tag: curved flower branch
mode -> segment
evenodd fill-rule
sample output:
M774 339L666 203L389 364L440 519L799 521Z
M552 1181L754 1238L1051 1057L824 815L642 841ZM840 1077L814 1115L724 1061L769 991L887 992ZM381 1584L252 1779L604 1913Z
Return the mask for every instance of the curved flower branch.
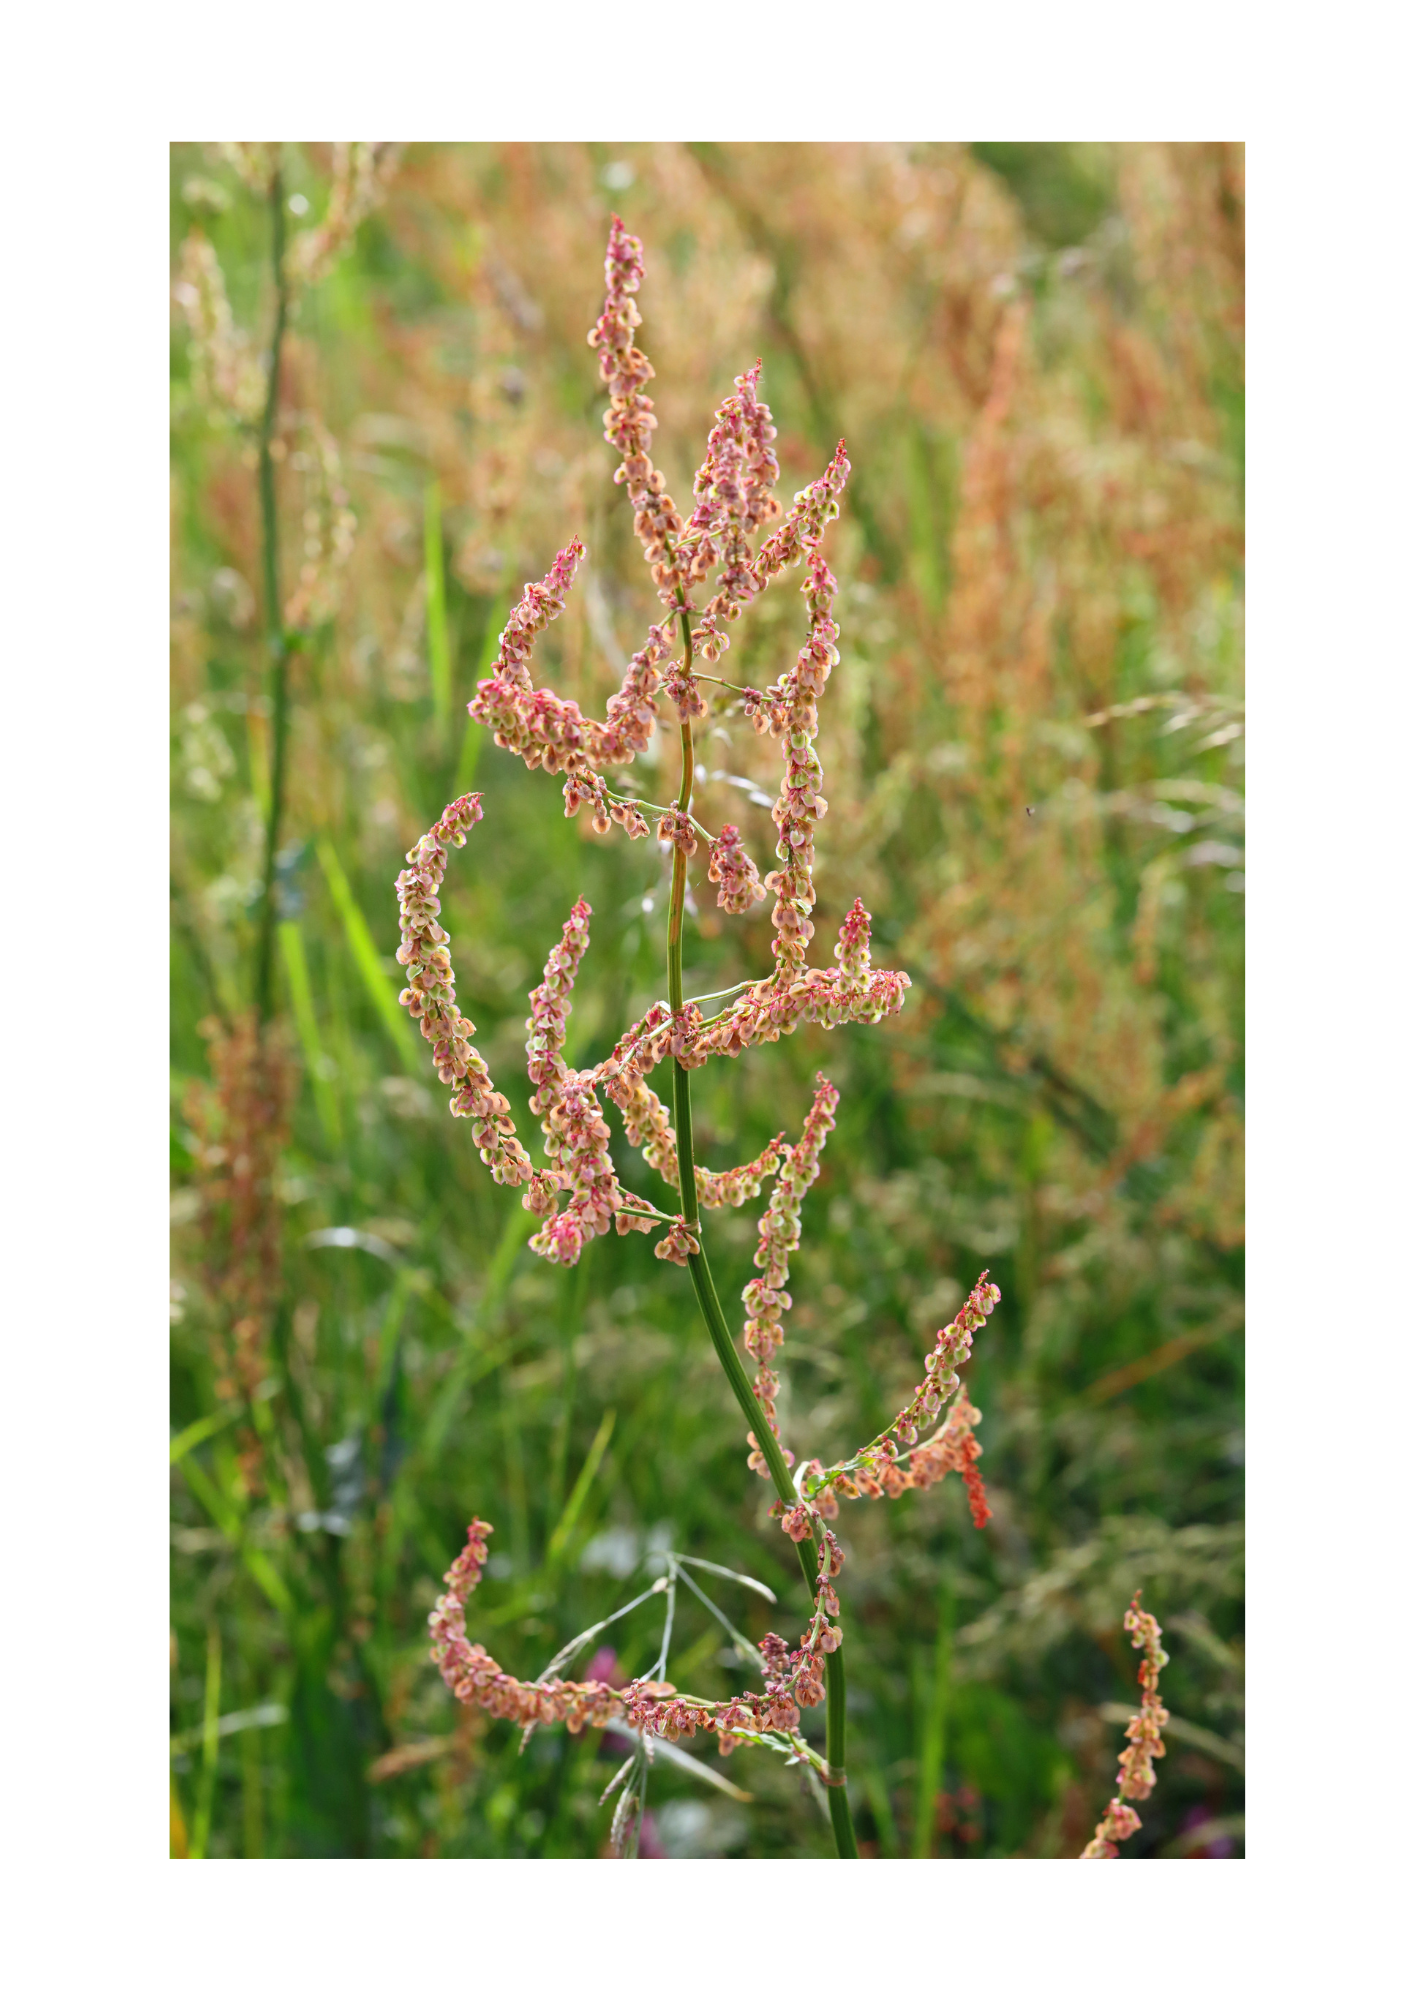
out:
M1124 1616L1124 1629L1131 1633L1134 1648L1143 1652L1138 1678L1142 1693L1140 1710L1125 1728L1129 1747L1120 1754L1118 1795L1111 1799L1080 1859L1119 1858L1115 1842L1129 1839L1142 1823L1127 1800L1148 1798L1157 1784L1152 1760L1166 1754L1161 1731L1170 1718L1158 1695L1159 1672L1169 1657L1160 1644L1162 1629L1152 1614L1139 1609L1140 1591L1136 1592Z

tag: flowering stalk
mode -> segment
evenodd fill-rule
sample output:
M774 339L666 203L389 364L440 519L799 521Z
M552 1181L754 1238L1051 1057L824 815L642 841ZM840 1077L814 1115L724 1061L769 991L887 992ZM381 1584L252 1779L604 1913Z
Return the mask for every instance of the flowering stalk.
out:
M226 144L220 149L251 191L263 198L268 211L275 309L268 352L258 361L249 336L234 323L219 259L199 229L183 243L174 293L190 325L193 386L212 412L255 436L259 506L266 679L273 739L265 818L261 902L255 949L254 998L262 1027L273 1018L277 861L284 814L289 726L289 662L306 632L334 615L339 583L352 552L356 521L345 490L336 443L316 414L307 410L292 421L308 433L319 488L302 509L302 559L293 596L283 603L280 588L280 527L275 469L279 431L293 420L281 410L282 368L287 337L298 307L299 289L319 281L347 248L360 221L380 197L400 151L389 144L336 143L329 205L324 223L299 231L288 244L282 146L275 144Z
M755 1159L716 1175L696 1163L690 1076L710 1059L778 1040L803 1024L876 1023L903 1006L908 975L871 964L869 913L857 899L841 925L832 967L810 966L816 827L827 809L817 743L819 698L838 659L834 579L820 547L851 470L843 443L753 554L750 537L780 515L770 409L758 396L760 364L739 377L718 412L685 521L647 453L656 420L646 386L654 371L634 341L642 248L615 217L608 244L605 309L590 335L610 397L605 435L622 456L615 480L628 486L637 534L668 618L652 626L602 721L532 679L534 642L563 608L586 551L574 536L541 582L527 584L468 710L529 767L562 777L565 814L589 805L595 833L656 834L672 851L666 950L667 991L594 1068L571 1070L562 1055L573 986L589 942L590 905L578 899L531 998L526 1060L548 1165L536 1169L457 1009L448 938L438 919L447 855L482 818L479 794L457 799L411 852L398 884L408 1005L490 1170L542 1221L529 1247L552 1262L574 1265L594 1235L665 1228L654 1255L687 1268L711 1341L747 1425L749 1465L775 1487L773 1513L796 1548L813 1611L797 1648L772 1633L760 1645L765 1688L716 1703L680 1693L665 1680L676 1569L666 1580L668 1615L656 1670L620 1694L597 1683L517 1682L465 1638L464 1603L484 1560L485 1523L475 1522L433 1618L434 1656L456 1697L523 1722L627 1719L641 1740L615 1816L614 1851L632 1852L650 1739L713 1731L724 1754L740 1742L764 1743L819 1766L839 1856L858 1855L846 1793L844 1660L836 1580L845 1556L827 1522L839 1514L838 1496L897 1494L959 1471L978 1527L989 1517L972 1429L981 1415L960 1390L958 1368L999 1295L983 1273L956 1322L941 1331L912 1404L857 1457L827 1470L813 1458L793 1478L775 1407L790 1254L800 1243L802 1200L817 1173L840 1093L822 1074L798 1142L777 1135ZM806 566L807 638L791 668L769 689L741 691L755 730L780 742L784 769L773 815L778 866L762 881L735 825L710 835L693 815L694 720L706 712L696 665L727 648L727 626L788 567ZM775 971L724 993L686 999L682 974L687 867L703 838L720 909L737 917L771 894ZM754 1197L770 1176L776 1181L759 1228L758 1276L745 1289L744 1343L759 1367L751 1382L723 1311L705 1245L701 1212ZM671 806L647 806L610 790L602 774L648 747L663 698L676 713L681 783ZM621 1111L629 1140L677 1194L678 1214L667 1216L624 1188L613 1167L599 1091ZM806 1751L799 1735L800 1710L825 1704L825 1758ZM663 1060L672 1060L672 1117L646 1080ZM918 1424L936 1417L955 1398L936 1435L918 1445ZM717 589L703 610L693 596L716 569Z
M1141 1690L1141 1709L1125 1728L1129 1746L1120 1754L1118 1788L1079 1859L1118 1858L1116 1842L1129 1839L1142 1823L1127 1800L1148 1798L1157 1783L1152 1761L1166 1753L1161 1730L1170 1718L1158 1695L1159 1672L1169 1659L1161 1644L1161 1628L1152 1614L1139 1609L1138 1590L1124 1616L1124 1627L1132 1636L1132 1646L1144 1654L1137 1674Z
M279 546L273 444L279 407L282 350L288 321L290 294L286 271L284 180L277 156L269 180L267 196L271 228L271 256L276 305L267 372L265 398L258 439L258 478L261 516L263 588L269 682L272 708L272 755L269 801L266 819L261 914L256 963L256 1004L262 1023L269 1020L273 1011L273 951L276 917L275 878L284 799L289 713L288 674L288 643L279 588Z
M712 1343L744 1416L762 1432L759 1446L753 1438L753 1459L761 1457L783 1508L792 1506L797 1498L778 1438L773 1414L764 1420L727 1326L705 1251L699 1247L688 1259L688 1269ZM827 1657L826 1757L830 1769L827 1781L831 1822L840 1858L858 1858L858 1849L845 1791L845 1674L842 1653L836 1648ZM690 1065L675 1055L673 1074L675 1119L678 1145L680 1198L688 1228L697 1234L698 1197L695 1184ZM675 847L670 895L667 958L669 1005L675 1017L683 1012L682 963L682 922L686 883L686 857L681 846ZM690 720L681 722L682 762L679 809L685 813L690 805L695 764ZM815 1584L810 1561L801 1547L798 1553L808 1589ZM811 1538L819 1548L826 1531L812 1523Z

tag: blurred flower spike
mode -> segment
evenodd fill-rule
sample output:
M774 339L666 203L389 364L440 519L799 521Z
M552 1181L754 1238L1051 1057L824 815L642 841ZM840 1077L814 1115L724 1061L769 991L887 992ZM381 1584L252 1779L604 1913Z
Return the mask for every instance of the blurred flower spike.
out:
M1127 1800L1148 1798L1157 1783L1152 1761L1166 1753L1161 1731L1170 1718L1158 1695L1159 1672L1170 1656L1161 1648L1161 1628L1153 1615L1140 1609L1138 1590L1124 1616L1124 1628L1132 1635L1131 1644L1143 1653L1138 1675L1141 1692L1141 1709L1125 1728L1129 1746L1119 1756L1119 1787L1081 1855L1083 1859L1118 1858L1116 1842L1129 1839L1142 1823Z

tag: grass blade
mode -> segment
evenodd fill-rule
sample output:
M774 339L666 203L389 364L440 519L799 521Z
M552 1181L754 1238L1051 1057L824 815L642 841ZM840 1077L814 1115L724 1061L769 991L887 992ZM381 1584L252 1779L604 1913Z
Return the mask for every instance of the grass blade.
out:
M704 1559L680 1556L675 1560L703 1569L727 1579L733 1580L756 1592L773 1605L778 1601L775 1595L763 1582Z
M756 1646L736 1628L720 1609L693 1581L691 1577L679 1570L680 1579L719 1622L731 1638L744 1663L765 1676L765 1661Z
M551 1536L546 1555L546 1566L550 1566L559 1558L576 1524L585 1499L607 1448L616 1420L616 1411L610 1409L602 1420L560 1519Z
M187 1453L240 1417L242 1413L241 1405L234 1404L193 1422L172 1438L169 1449L169 1463L174 1465L180 1462Z
M491 734L482 724L469 720L463 740L454 786L455 795L460 796L471 788L484 744ZM507 607L507 598L503 592L495 598L489 607L475 677L477 681L489 675L499 647L500 636Z
M231 1712L217 1719L216 1736L220 1738L252 1729L279 1726L288 1720L289 1709L282 1703L270 1702L249 1709ZM182 1754L205 1742L207 1725L204 1721L200 1727L179 1733L171 1739L169 1748L172 1755Z
M653 1747L655 1759L659 1759L690 1774L740 1803L751 1803L753 1795L726 1779L716 1770L691 1756L666 1737L656 1738ZM640 1733L619 1723L613 1723L614 1733L638 1741Z
M208 1629L204 1713L200 1737L202 1744L202 1778L189 1849L189 1859L206 1858L214 1796L219 1732L219 1704L221 1681L221 1642L219 1628L213 1623Z
M182 1461L182 1473L194 1494L233 1549L238 1551L245 1566L273 1607L283 1614L292 1610L292 1601L288 1587L265 1552L243 1541L241 1520L233 1506L224 1498L216 1484L195 1460L189 1457Z
M444 730L449 723L451 710L451 664L447 622L442 518L439 482L435 478L427 484L424 496L424 557L426 620L429 673L432 691L434 719L439 730Z
M345 936L367 992L406 1072L422 1081L424 1069L410 1031L410 1020L398 1002L399 984L384 967L373 938L329 837L320 835L315 845L322 869L345 932Z
M666 1579L659 1579L648 1589L625 1605L583 1631L562 1647L536 1678L537 1684L543 1683L571 1661L579 1651L604 1630L655 1595L661 1594L666 1588Z
M297 922L286 920L279 923L278 932L292 1006L322 1130L332 1154L340 1157L343 1147L342 1123L338 1099L330 1080L330 1064L319 1032L302 933Z

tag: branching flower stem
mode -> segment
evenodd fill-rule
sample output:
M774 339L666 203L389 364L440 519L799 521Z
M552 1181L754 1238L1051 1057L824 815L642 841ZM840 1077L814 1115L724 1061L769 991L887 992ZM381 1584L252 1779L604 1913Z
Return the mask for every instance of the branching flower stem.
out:
M636 796L617 793L605 784L603 795L613 802L634 807L642 813L661 816L680 810L677 805L670 807L658 806ZM688 813L689 821L694 830L710 844L712 837L710 831Z
M778 1442L762 1413L728 1328L704 1248L688 1256L688 1268L709 1335L742 1413L759 1440L776 1493L785 1507L795 1507L798 1497ZM845 1787L845 1674L842 1647L826 1656L826 1726L827 1796L838 1857L859 1858ZM675 1059L673 1071L674 1106L682 1212L693 1239L702 1244L695 1173L690 1071ZM686 856L675 843L670 893L667 957L669 1004L675 1015L683 1008L683 920L686 886ZM677 808L686 814L691 803L695 766L691 721L681 721L682 774ZM813 1596L817 1586L817 1552L822 1530L813 1522L811 1541L796 1544L807 1591ZM690 669L692 656L686 608L679 612Z
M694 670L695 679L709 682L739 695L746 695L754 692L722 678Z
M262 535L263 588L273 735L268 813L266 822L262 901L256 960L255 997L260 1021L267 1024L273 1013L273 954L276 914L275 881L283 811L289 714L288 665L289 648L280 594L278 520L272 447L278 415L282 351L288 320L290 294L285 262L285 211L283 173L277 164L272 174L268 198L271 226L271 251L276 300L265 401L258 438L258 478Z

